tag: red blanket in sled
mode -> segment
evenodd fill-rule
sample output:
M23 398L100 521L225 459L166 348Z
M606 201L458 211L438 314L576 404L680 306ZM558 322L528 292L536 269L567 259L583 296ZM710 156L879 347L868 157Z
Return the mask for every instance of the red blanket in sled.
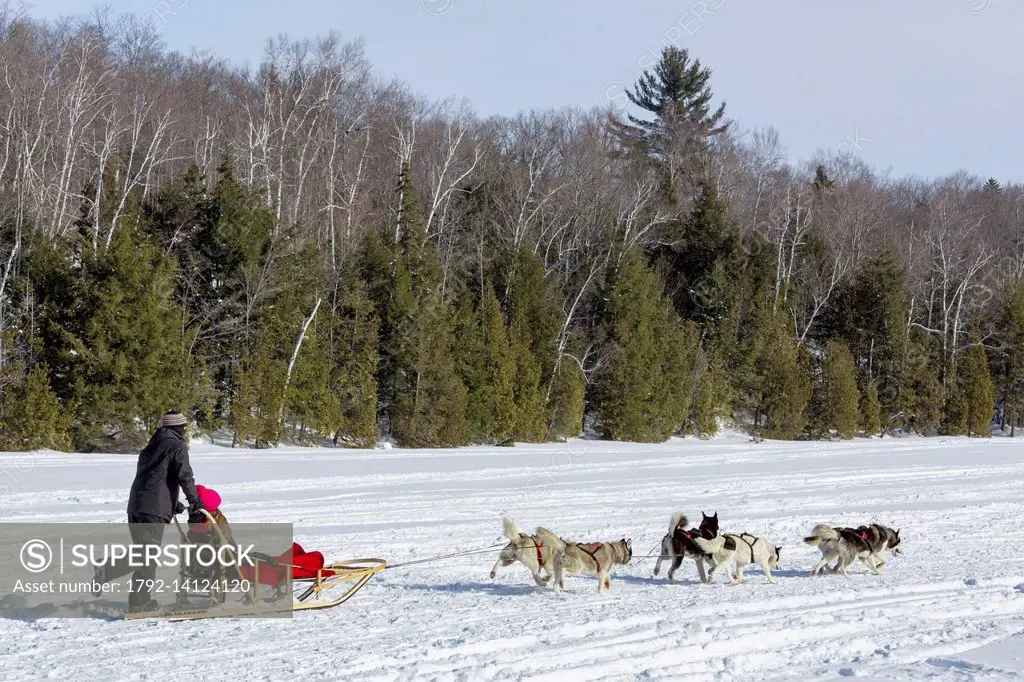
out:
M280 564L289 564L293 566L291 579L306 578L316 578L318 570L323 578L335 575L333 570L323 570L325 561L322 553L318 551L306 552L298 543L293 543L293 547L274 559ZM282 565L275 566L261 561L259 568L259 583L274 586L282 584L287 577L286 572L286 567ZM241 566L240 571L245 580L252 580L255 572L253 566Z

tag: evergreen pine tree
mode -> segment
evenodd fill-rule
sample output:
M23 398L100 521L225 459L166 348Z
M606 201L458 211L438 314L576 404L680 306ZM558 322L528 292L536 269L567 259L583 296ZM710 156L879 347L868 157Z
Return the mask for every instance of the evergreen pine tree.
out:
M443 274L434 245L430 242L424 229L409 170L407 165L402 171L402 219L386 310L388 334L382 354L385 358L385 393L390 401L387 408L392 433L399 445L417 447L441 447L465 444L470 439L466 423L467 390L460 375L456 357L455 321L450 307L442 297Z
M226 160L218 167L218 178L212 191L207 191L200 170L193 166L180 178L158 193L146 207L144 224L178 260L182 275L177 279L178 297L198 334L191 346L191 357L204 367L215 392L200 404L197 418L205 427L218 428L231 409L231 401L237 389L235 382L243 354L251 354L249 334L258 328L257 319L271 302L266 294L283 287L274 277L272 239L274 228L274 216L258 196L235 178L231 164Z
M144 234L133 231L127 219L115 233L109 247L85 245L78 256L51 251L55 257L48 265L64 268L64 274L37 279L36 295L41 311L43 359L51 369L54 391L75 415L72 436L76 450L133 450L144 442L159 416L169 409L191 410L203 390L198 370L188 352L192 339L185 313L174 301L175 263ZM81 267L70 267L71 258L78 259Z
M880 421L886 423L901 409L905 359L907 355L906 321L909 309L909 295L905 276L891 249L883 249L863 267L851 283L840 292L822 326L828 336L841 338L847 342L861 372L860 381L862 385L873 383L876 391L881 380L888 389L879 397Z
M650 120L629 115L628 122L618 123L617 130L627 145L655 155L663 154L668 144L668 138L681 133L696 143L702 143L709 137L721 134L728 126L723 121L726 106L724 101L716 109L711 109L712 92L709 83L712 71L702 66L699 59L691 59L687 50L668 45L663 50L659 60L652 71L645 71L632 90L625 93L633 104L654 117Z
M234 374L234 387L229 418L234 431L234 445L245 447L251 439L257 447L271 447L280 443L282 426L277 418L284 400L284 378L287 371L287 361L284 357L282 347L282 331L280 325L271 325L268 319L264 317L264 324L249 347L244 350L238 366Z
M585 382L577 364L565 355L566 349L559 349L559 337L565 317L559 305L558 290L545 276L544 264L539 258L525 247L512 256L508 269L512 273L503 287L508 293L507 308L509 312L509 337L516 363L515 382L515 401L517 409L516 438L524 442L540 442L550 438L557 439L576 436L581 432L583 419L583 397Z
M1001 298L996 319L998 350L996 355L995 372L996 389L1001 401L1001 428L1009 425L1011 435L1016 435L1016 430L1024 416L1024 283L1015 283L1005 289Z
M962 363L960 383L965 405L967 429L968 435L979 437L987 437L991 436L990 425L994 412L994 391L987 357L983 346L975 338L966 355L966 361Z
M330 375L330 391L337 411L330 425L335 445L372 448L379 436L377 421L378 394L376 378L380 362L378 347L380 323L363 281L355 272L348 272L342 280L333 331L330 337L330 355L333 365Z
M330 311L322 312L318 311L318 315L308 330L300 348L293 371L293 375L285 393L284 420L282 427L291 431L293 441L302 444L319 445L323 439L333 437L342 404L333 389L331 380L336 360L332 355L331 348L330 329L338 323Z
M664 245L658 247L655 257L680 316L697 323L703 328L715 333L721 330L720 322L728 318L735 303L734 278L742 253L737 233L728 221L725 204L713 182L701 182L692 212L684 221L671 223Z
M969 435L969 407L965 393L958 385L947 395L944 413L943 431L945 435Z
M719 432L718 418L726 416L730 398L729 383L725 380L723 367L716 351L705 348L698 354L697 365L697 377L690 418L693 432L702 439L712 438Z
M574 361L568 359L556 369L551 386L551 396L548 402L551 412L547 433L549 439L564 440L578 436L582 433L586 402L586 380L578 364Z
M863 392L861 402L861 428L868 437L881 433L881 406L879 400L877 388L874 382L869 380Z
M480 441L489 443L502 442L514 436L517 423L515 388L516 360L499 301L490 283L485 283L483 297L471 315L472 322L460 335L460 341L464 349L468 347L467 369L463 372L468 391L467 423L474 437Z
M843 438L849 439L855 435L860 422L859 401L859 393L856 381L856 370L851 353L845 343L838 341L832 341L826 345L822 371L824 388L823 405L827 427L833 429Z
M45 365L40 364L35 366L13 390L9 389L0 398L0 449L16 451L47 449L66 451L71 450L71 441L69 437L70 418L50 387L49 371Z
M936 367L937 363L929 351L929 338L921 334L913 334L908 342L904 373L905 380L902 393L901 410L906 416L908 424L920 435L931 435L937 432L943 418L943 394Z
M756 384L755 427L762 437L783 440L796 438L805 428L807 421L806 411L811 397L810 375L802 364L799 350L790 332L784 315L767 309L760 316L754 344L755 348L755 380Z
M608 366L600 382L598 427L606 439L642 442L658 442L666 440L681 427L688 414L693 393L693 365L696 342L696 331L682 324L668 300L662 295L660 278L645 264L639 252L631 251L622 258L612 279L605 318L608 334Z

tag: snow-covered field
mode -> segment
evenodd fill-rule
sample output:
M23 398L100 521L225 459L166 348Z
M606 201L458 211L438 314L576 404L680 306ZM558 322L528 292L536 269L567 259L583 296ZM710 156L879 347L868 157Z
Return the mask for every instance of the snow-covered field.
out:
M389 570L374 578L351 602L333 610L298 613L290 620L168 621L0 620L0 679L116 679L589 680L841 680L1000 680L1024 677L1024 447L1014 439L892 439L835 443L748 443L746 436L728 435L711 442L677 440L655 446L577 441L562 445L472 448L449 451L226 450L200 445L192 453L198 481L218 489L231 522L292 521L298 541L335 559L378 556L393 562L484 547L500 540L500 514L508 511L524 531L542 523L564 536L588 541L633 538L635 565L616 570L611 592L599 597L595 578L570 577L563 597L538 587L518 564L488 579L496 551ZM135 462L131 455L1 455L0 517L5 521L121 521ZM692 560L684 564L674 585L653 576L654 558L638 561L658 544L674 508L699 521L701 510L718 510L724 531L752 531L784 545L778 586L768 585L758 568L749 569L743 586L700 585ZM820 554L800 541L815 523L822 521L846 526L875 521L901 528L905 551L877 578L858 563L849 577L807 575Z

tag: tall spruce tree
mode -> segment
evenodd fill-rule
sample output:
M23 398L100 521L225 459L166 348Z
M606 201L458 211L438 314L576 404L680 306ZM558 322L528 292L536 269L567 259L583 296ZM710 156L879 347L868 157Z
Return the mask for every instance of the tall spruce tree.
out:
M829 335L841 338L847 342L858 366L861 386L873 384L877 393L879 382L887 388L879 398L881 422L886 423L900 411L904 378L904 363L907 356L906 322L909 310L909 294L905 276L891 249L883 249L863 266L852 282L842 290L832 306L827 320L823 325Z
M838 341L831 341L826 345L822 368L823 393L821 406L824 418L823 426L827 429L833 429L843 438L849 439L855 435L860 422L859 395L856 379L856 370L851 353L845 343Z
M724 375L723 365L716 350L705 345L698 353L696 367L696 379L690 419L690 427L694 434L703 439L714 437L719 431L719 418L727 416L731 395L730 387Z
M177 259L181 268L177 296L186 311L196 338L191 347L191 356L206 369L215 393L197 416L204 427L217 428L231 410L231 402L238 388L236 382L243 355L252 356L250 333L257 329L259 314L272 303L268 294L281 288L281 283L275 276L272 237L274 230L274 215L256 194L235 178L231 163L225 159L218 168L218 176L212 191L208 192L199 170L193 167L159 193L146 208L146 226Z
M502 442L514 436L518 422L515 395L517 363L501 307L492 285L488 282L483 287L482 298L478 303L475 311L462 313L469 321L460 333L460 345L465 357L463 375L468 391L467 423L474 440L490 443Z
M515 382L515 401L517 409L517 439L528 442L575 437L582 431L585 394L585 380L579 366L568 354L573 348L559 349L559 338L565 318L559 303L559 293L556 286L545 276L544 264L538 256L524 248L510 257L511 264L504 269L511 273L503 288L508 292L506 305L509 312L509 337L516 363Z
M904 380L901 398L901 410L906 416L906 423L919 435L931 435L937 432L943 418L943 392L936 367L939 363L929 348L929 338L922 332L915 329L908 340L906 360L904 364Z
M598 386L599 404L598 428L606 439L642 442L659 442L667 439L682 427L688 414L693 393L693 368L697 339L696 330L684 325L662 292L662 283L654 271L647 266L639 252L633 250L624 255L611 277L605 321L608 332L608 364Z
M727 218L725 201L720 197L715 182L705 181L699 184L693 209L685 220L670 223L665 237L656 250L656 261L679 313L685 319L691 320L713 333L713 338L721 329L721 322L728 318L735 304L734 274L739 267L742 254L738 234Z
M783 440L795 438L803 432L807 422L807 409L811 394L810 375L802 364L798 347L790 331L785 314L766 309L759 316L754 344L755 391L754 416L754 428L762 437Z
M1009 424L1011 435L1016 435L1016 428L1021 425L1024 414L1024 283L1018 282L1006 287L1001 298L996 319L996 337L998 348L996 353L995 374L996 390L1001 402L1001 426L1004 430Z
M282 427L277 418L285 398L283 381L288 367L283 348L284 336L289 325L279 322L272 325L265 316L261 321L260 331L252 335L233 374L233 386L229 420L234 432L233 445L245 447L250 440L258 447L270 447L279 443L282 436Z
M870 437L881 433L882 428L881 419L881 408L876 383L872 380L866 381L861 400L861 427L866 436Z
M962 363L959 389L963 398L967 435L978 437L987 437L991 436L990 425L994 412L994 391L990 373L988 360L984 348L976 337L966 353L966 360Z
M114 234L110 246L79 243L77 254L59 244L41 251L32 268L36 271L58 268L35 279L41 321L42 360L50 367L53 390L76 417L71 437L77 450L134 450L145 441L160 415L169 409L191 410L203 388L200 374L188 352L193 338L186 330L189 318L174 300L176 265L147 235L129 227L134 221L125 220Z
M335 445L369 448L375 444L380 434L377 423L378 391L376 378L380 362L378 349L380 322L374 309L373 303L367 295L365 283L352 268L346 272L341 282L329 340L329 356L332 362L329 385L335 411L330 424Z
M467 390L460 374L456 359L455 321L450 307L442 296L443 274L435 247L426 233L407 164L402 171L400 180L402 201L398 243L394 246L393 275L388 286L387 317L388 337L382 351L385 362L384 390L392 435L399 444L416 447L445 447L465 444L470 439L466 423Z
M51 388L48 367L40 364L33 367L19 383L5 392L0 399L0 450L23 451L41 449L67 451L72 448L69 433L71 418Z

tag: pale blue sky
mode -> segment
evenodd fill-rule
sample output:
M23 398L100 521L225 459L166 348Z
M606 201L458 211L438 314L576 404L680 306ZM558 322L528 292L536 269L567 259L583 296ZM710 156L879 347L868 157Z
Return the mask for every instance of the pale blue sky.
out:
M727 113L746 128L775 125L792 159L809 158L817 148L844 148L857 152L876 168L936 178L960 169L1005 181L1024 181L1024 2L1013 0L863 0L852 2L801 0L446 0L112 0L113 8L163 16L162 31L171 49L206 49L240 62L258 63L266 37L281 32L304 38L335 29L345 38L364 37L369 57L381 75L399 77L427 96L466 96L480 115L568 105L586 107L622 99L622 84L632 82L667 40L687 48L712 70L715 95L728 101ZM29 0L31 15L48 17L90 10L95 0Z

